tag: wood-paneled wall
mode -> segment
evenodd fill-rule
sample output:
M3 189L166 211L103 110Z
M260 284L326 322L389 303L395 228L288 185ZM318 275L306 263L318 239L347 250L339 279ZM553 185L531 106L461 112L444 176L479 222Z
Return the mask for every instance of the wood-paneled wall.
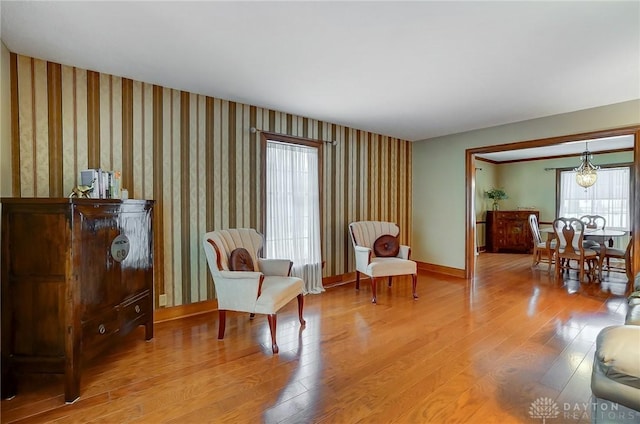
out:
M322 247L325 277L349 273L355 269L352 248L347 229L349 222L356 220L387 220L399 223L402 243L410 243L411 225L411 142L302 117L31 58L11 53L13 195L19 197L65 197L78 182L80 169L99 168L122 171L122 185L129 190L129 197L156 200L155 231L156 294L167 294L169 307L215 298L201 246L201 234L212 229L251 227L261 230L263 208L260 201L261 152L259 136L251 128L288 135L337 142L325 145L323 163Z

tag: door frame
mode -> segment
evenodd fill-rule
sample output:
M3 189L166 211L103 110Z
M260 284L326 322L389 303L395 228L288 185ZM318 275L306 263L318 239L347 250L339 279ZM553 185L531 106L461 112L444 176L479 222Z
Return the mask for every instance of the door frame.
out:
M568 142L627 135L634 135L633 181L631 189L633 193L637 193L638 182L640 181L640 126L631 126L612 130L596 131L571 135L488 146L467 149L465 153L465 191L466 195L465 204L466 229L465 234L465 279L471 279L475 277L476 230L475 199L475 188L476 178L475 154L517 150L554 145ZM636 272L640 271L640 244L640 237L633 237L633 249L635 253L632 258L632 267ZM636 235L640 230L640 207L632 207L631 229ZM634 199L636 205L638 199Z

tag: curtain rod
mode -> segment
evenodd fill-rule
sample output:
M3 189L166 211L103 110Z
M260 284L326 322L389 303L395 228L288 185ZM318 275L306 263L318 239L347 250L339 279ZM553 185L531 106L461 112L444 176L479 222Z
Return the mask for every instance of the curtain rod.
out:
M331 140L322 140L315 138L315 139L307 137L301 137L295 136L288 134L272 131L265 131L261 129L257 129L256 127L250 127L250 133L257 133L259 132L268 133L285 136L288 137L294 137L317 141L320 141L324 143L330 144L333 146L337 145L337 141L335 140L329 141Z

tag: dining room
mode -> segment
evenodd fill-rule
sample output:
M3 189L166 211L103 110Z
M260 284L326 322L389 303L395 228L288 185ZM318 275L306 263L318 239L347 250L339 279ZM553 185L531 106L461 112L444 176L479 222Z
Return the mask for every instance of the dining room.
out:
M475 224L475 255L483 252L504 253L506 260L513 253L534 253L534 239L528 220L529 215L534 214L543 240L555 238L554 222L558 218L580 218L587 215L601 216L604 222L596 226L592 224L585 228L584 242L597 250L594 270L586 276L602 283L602 290L610 289L609 281L620 283L627 282L632 266L631 231L633 227L634 183L634 133L595 134L564 139L559 138L556 143L532 142L521 143L525 148L508 148L475 154L473 158L474 180L473 199ZM557 269L539 265L533 259L533 269L555 273ZM585 172L578 172L585 167L591 181L583 181Z

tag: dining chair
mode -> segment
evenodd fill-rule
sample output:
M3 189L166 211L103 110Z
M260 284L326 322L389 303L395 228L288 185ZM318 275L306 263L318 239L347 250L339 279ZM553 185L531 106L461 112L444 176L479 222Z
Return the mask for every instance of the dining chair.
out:
M551 272L551 267L555 261L555 251L556 241L553 236L547 237L547 241L543 241L540 231L536 214L530 214L528 219L533 240L533 260L532 267L534 267L541 262L548 263L548 272Z
M604 254L599 256L600 275L603 271L612 272L621 272L626 274L629 282L633 280L631 265L632 251L632 238L631 236L625 249L609 248L604 249ZM611 266L609 259L616 259L624 261L624 267L616 266L617 265Z
M596 230L600 229L604 230L606 226L606 220L603 216L597 215L583 215L578 219L583 223L586 230ZM600 244L597 240L591 239L586 234L583 244L585 248L590 248L599 252L600 248Z
M597 269L598 259L596 251L583 247L584 233L584 226L583 222L575 218L566 218L562 217L554 220L553 225L554 230L557 241L556 250L556 278L559 278L561 271L574 269L570 266L570 260L577 260L578 266L579 281L582 282L585 274L585 265L587 266L588 276L591 280L595 279L595 273Z
M606 220L603 216L597 215L582 215L579 219L584 225L585 229L589 230L592 229L604 229L606 226Z

